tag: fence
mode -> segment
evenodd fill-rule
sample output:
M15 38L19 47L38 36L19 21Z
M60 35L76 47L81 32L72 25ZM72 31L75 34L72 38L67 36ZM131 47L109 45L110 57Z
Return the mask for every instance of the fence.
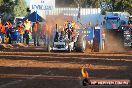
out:
M101 14L101 9L99 8L81 8L80 11L80 18L82 23L86 23L91 22L94 26L98 21L99 25L103 20L103 18ZM40 14L42 17L46 18L46 16L50 15L54 15L52 16L57 15L58 15L62 14L66 16L72 16L75 21L77 18L78 13L79 9L77 8L56 8L52 10L42 10L44 11L40 10L42 11L37 11L39 15Z

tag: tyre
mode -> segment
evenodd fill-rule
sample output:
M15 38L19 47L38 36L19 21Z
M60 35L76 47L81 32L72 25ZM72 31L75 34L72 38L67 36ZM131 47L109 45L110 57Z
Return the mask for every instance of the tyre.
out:
M87 79L84 79L82 82L83 87L84 86L87 86Z
M47 45L47 52L50 52L51 48L50 50L50 45Z
M91 81L87 78L86 78L82 81L82 85L85 86L91 85Z
M79 35L76 42L75 43L75 50L78 52L85 52L86 46L86 41L84 36L80 35Z
M68 52L71 52L72 50L70 45L68 45Z

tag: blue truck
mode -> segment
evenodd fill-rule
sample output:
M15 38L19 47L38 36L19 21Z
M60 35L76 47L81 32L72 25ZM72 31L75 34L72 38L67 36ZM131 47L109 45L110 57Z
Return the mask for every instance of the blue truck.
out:
M106 29L111 30L118 30L120 26L120 18L117 16L106 16L105 19L105 23Z

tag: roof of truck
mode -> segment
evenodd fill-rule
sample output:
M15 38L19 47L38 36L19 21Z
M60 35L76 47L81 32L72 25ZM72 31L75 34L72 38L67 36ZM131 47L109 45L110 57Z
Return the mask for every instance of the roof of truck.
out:
M120 19L120 17L116 16L107 16L106 19Z

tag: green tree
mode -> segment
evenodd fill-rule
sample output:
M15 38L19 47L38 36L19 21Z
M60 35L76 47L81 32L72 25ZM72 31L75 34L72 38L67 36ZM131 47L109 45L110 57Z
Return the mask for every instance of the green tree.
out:
M100 8L100 6L103 10L104 11L126 11L132 14L132 8L131 10L132 6L132 0L56 0L56 5L62 7L78 7L78 2L80 5L80 7L87 8L91 7L94 8ZM104 4L106 5L103 5Z
M14 1L12 0L0 0L0 15L2 15L2 19L3 21L8 20L10 20L8 19L12 17L12 9L14 6Z
M132 5L132 0L121 0L119 1L118 1L116 6L115 11L126 11L130 13L132 13L132 9L131 11Z
M0 15L2 15L2 20L4 21L8 20L13 21L14 17L19 16L26 16L27 14L26 9L27 11L27 7L25 1L26 0L0 0Z
M81 6L85 8L87 7L98 8L99 6L99 0L83 0L82 5Z
M16 1L13 11L13 15L16 17L22 17L27 15L27 6L25 0L16 0Z
M14 5L14 1L10 0L0 0L0 12L1 14L6 12L10 12L11 13L12 8Z
M3 0L0 0L0 7L3 3Z
M105 1L106 5L105 9L102 10L109 11L120 11L121 12L126 11L132 14L132 8L131 10L132 6L132 0L100 0L100 6L103 1L104 3Z

